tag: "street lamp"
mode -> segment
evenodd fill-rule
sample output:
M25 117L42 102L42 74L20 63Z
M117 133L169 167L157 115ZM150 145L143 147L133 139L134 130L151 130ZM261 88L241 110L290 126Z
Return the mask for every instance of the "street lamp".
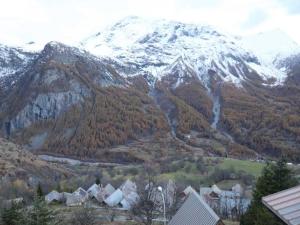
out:
M158 188L158 191L160 191L162 196L163 202L164 217L164 225L166 225L166 216L165 201L162 187L160 185Z

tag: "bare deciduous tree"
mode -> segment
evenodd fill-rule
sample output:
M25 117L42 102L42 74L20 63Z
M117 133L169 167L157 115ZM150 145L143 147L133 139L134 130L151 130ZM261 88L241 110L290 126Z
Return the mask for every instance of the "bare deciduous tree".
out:
M180 195L180 193L183 191L180 188L176 187L175 188L174 192L172 196L168 196L167 194L166 201L167 202L171 202L171 203L166 205L166 216L168 221L170 221L173 216L174 216L181 206L183 204L184 200ZM172 201L168 201L168 198L172 198Z
M71 219L70 224L75 225L96 225L96 215L94 209L90 208L81 207L80 209L76 210L73 214Z
M144 173L139 178L137 184L138 189L139 199L138 203L133 206L131 210L132 215L134 219L136 221L145 225L152 225L154 219L156 219L159 215L159 210L158 212L159 207L155 201L157 192L157 182L155 177L156 173L154 165L146 164L144 166Z

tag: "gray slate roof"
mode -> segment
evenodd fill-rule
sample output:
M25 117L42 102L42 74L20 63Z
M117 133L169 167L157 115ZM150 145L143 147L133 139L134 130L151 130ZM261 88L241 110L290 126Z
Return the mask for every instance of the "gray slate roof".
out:
M290 225L299 225L300 223L300 185L295 187L263 197L262 200L263 204L267 207L272 211L287 224Z
M170 225L217 225L220 220L220 219L216 214L195 191L191 191L188 197L175 215L171 220L169 224Z
M88 197L88 193L82 188L80 187L74 192L72 193L79 196L82 198L87 198Z
M69 193L64 193L64 197L66 198L66 205L69 206L74 206L81 205L88 200L89 196L87 192L82 188L81 187L71 194Z
M131 193L125 196L124 197L122 201L120 202L123 208L127 210L131 209L132 206L137 203L139 199L139 195L135 192L131 192Z
M127 181L125 182L121 185L120 189L123 193L125 196L130 194L132 192L137 192L137 187L135 183L129 180L125 180Z
M121 190L119 189L116 190L116 191L103 201L108 205L108 206L113 207L117 206L122 200L123 198L123 194Z
M125 180L127 181L125 182L121 185L120 190L121 190L123 194L123 198L121 202L120 202L123 208L124 209L129 210L133 205L137 203L139 199L139 195L137 193L137 187L135 183L129 180Z
M101 189L99 185L95 184L93 184L87 191L90 197L92 198L92 197L96 198L99 192L101 192Z
M109 196L115 192L115 188L110 184L108 184L103 188L102 193L102 198L105 199L109 197Z
M54 201L63 201L64 196L63 193L60 193L54 190L55 191L52 191L45 196L45 201L48 203L50 203Z

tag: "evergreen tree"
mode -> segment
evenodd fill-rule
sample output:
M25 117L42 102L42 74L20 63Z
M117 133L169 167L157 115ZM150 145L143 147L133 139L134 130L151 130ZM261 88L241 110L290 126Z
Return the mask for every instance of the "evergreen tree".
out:
M101 172L97 172L95 175L95 179L96 177L95 182L98 186L99 185L101 184L102 174Z
M56 188L57 193L58 192L62 192L62 189L60 183L58 181Z
M262 171L262 175L258 178L255 189L253 193L253 199L249 208L246 213L242 216L240 225L283 225L284 223L265 207L262 203L262 197L271 194L284 190L297 185L297 181L294 177L292 171L288 168L284 159L280 159L276 164L268 163Z
M101 181L99 177L96 177L95 183L98 185L101 184Z
M53 211L49 209L46 203L43 199L39 198L34 199L33 208L29 211L28 216L28 220L27 224L30 225L52 225L57 224L57 220L56 215Z
M44 197L42 196L44 195L43 192L40 182L37 187L37 189L36 193L38 198Z
M1 224L6 225L23 225L24 223L24 217L25 219L23 207L21 204L18 204L13 202L11 206L12 207L5 208L2 210L1 215Z

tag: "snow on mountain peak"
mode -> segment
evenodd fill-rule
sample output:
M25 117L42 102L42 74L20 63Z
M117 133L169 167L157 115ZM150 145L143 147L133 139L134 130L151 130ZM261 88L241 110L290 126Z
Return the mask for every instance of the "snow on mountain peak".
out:
M272 84L279 84L283 82L285 78L285 74L275 68L271 65L260 62L254 54L241 44L241 40L235 37L219 31L211 26L203 26L195 24L188 24L174 21L162 20L150 20L137 17L126 17L126 18L88 38L84 40L80 43L80 47L85 49L98 56L110 57L115 58L136 68L141 71L153 73L156 70L155 76L159 78L165 74L167 68L177 60L179 56L185 55L186 64L191 65L195 70L202 82L210 79L207 78L209 70L215 71L222 80L241 86L241 82L247 78L246 73L256 70L267 83L271 78L275 78L276 82ZM265 67L272 67L271 69Z
M149 20L134 16L126 17L126 18L107 28L103 31L99 32L84 40L79 44L97 55L105 55L107 48L111 48L109 53L114 52L114 50L125 50L132 47L134 45L139 44L163 42L175 42L178 37L181 36L193 37L202 35L205 40L205 36L211 35L222 36L219 33L207 26L200 26L192 24L186 24L174 21L160 20Z

